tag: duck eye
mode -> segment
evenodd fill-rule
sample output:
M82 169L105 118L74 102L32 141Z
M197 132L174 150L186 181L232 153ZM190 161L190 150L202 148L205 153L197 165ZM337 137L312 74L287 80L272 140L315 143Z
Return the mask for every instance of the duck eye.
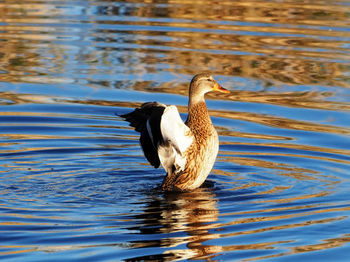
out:
M207 81L211 81L209 82L214 81L212 79L208 78Z

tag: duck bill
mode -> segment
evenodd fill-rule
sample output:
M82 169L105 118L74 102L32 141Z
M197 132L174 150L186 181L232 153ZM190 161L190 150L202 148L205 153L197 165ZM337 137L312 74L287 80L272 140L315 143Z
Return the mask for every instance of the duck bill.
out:
M224 93L230 93L230 91L224 88L217 83L215 83L213 90L214 91L218 91Z

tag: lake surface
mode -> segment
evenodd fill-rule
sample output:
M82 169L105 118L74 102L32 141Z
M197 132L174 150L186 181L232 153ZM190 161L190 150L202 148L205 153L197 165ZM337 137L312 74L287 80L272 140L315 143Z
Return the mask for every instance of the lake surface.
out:
M158 261L204 260L209 261L348 261L350 250L350 1L189 1L185 0L163 1L103 1L23 0L0 2L0 258L9 261ZM194 74L210 70L221 85L230 90L231 94L208 94L207 105L220 137L220 151L215 165L204 186L193 192L166 194L157 189L163 179L164 171L150 166L145 159L138 143L138 134L115 114L127 113L147 100L176 105L186 119L188 84Z

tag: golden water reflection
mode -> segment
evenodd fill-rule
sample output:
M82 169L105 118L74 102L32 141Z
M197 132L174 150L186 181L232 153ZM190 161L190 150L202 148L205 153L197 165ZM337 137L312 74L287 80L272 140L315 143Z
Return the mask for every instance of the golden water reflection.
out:
M1 256L21 253L42 251L47 252L58 252L81 249L89 249L97 247L126 247L136 249L148 247L155 247L168 248L163 253L156 255L163 260L170 261L188 259L210 259L225 251L264 250L275 250L273 255L260 256L247 260L251 261L300 253L318 251L343 246L350 242L350 238L347 233L336 238L320 240L324 243L299 245L298 239L294 239L292 234L288 239L277 241L268 241L245 244L241 240L239 244L214 244L216 239L231 238L233 243L236 237L260 234L277 230L281 232L292 229L310 227L317 224L329 224L346 219L345 216L308 220L309 214L330 213L345 210L349 211L349 208L330 208L318 211L302 212L308 208L312 209L318 205L295 206L295 209L301 212L288 215L279 215L280 211L289 210L291 208L265 209L221 214L217 208L217 197L211 188L201 188L196 191L179 195L168 195L163 198L156 198L148 204L143 214L137 215L130 221L140 221L130 229L140 231L143 235L165 233L170 237L152 241L134 241L130 243L118 243L90 245L55 245L51 244L38 246L34 245L1 245L0 247L9 250L0 252ZM226 228L234 225L239 229L241 225L253 223L260 223L259 227L255 229L239 230L230 233ZM246 214L246 218L236 219L228 223L222 221L223 216L234 217ZM279 221L279 225L273 226L264 226L264 221ZM289 220L294 217L305 217L305 221L296 223ZM187 236L183 237L171 237L171 233L186 232ZM141 259L146 260L156 257L152 256L133 257L128 259L134 260ZM182 244L186 244L186 249L178 249ZM36 225L44 225L48 223L36 223ZM9 221L8 225L17 225ZM283 247L279 251L276 247ZM25 222L20 225L27 225ZM260 212L262 216L257 216ZM54 217L58 219L62 217Z
M94 74L99 74L99 67L105 66L104 70L108 75L117 72L112 67L120 67L120 63L130 71L124 73L132 73L140 76L157 72L160 62L169 65L165 70L175 75L182 74L193 75L199 71L211 69L214 73L230 76L258 79L268 86L272 84L284 83L296 85L317 85L349 87L349 51L345 38L350 36L345 29L348 24L348 7L334 5L330 7L320 3L301 5L297 3L263 1L258 3L254 1L222 2L213 9L185 1L175 1L176 8L155 7L156 1L150 1L146 4L128 9L128 17L139 17L141 21L116 19L121 15L121 7L95 9L99 2L92 2L83 8L86 12L94 10L94 15L83 16L82 20L92 26L85 30L78 27L79 20L72 20L68 10L57 8L52 3L40 2L36 3L0 4L1 40L8 44L0 46L0 63L3 71L0 75L0 81L13 82L45 82L60 83L75 82L79 79L72 79L67 75L72 63L80 62L87 74L82 77L92 83ZM54 24L66 24L73 23L73 34L64 28L51 29ZM90 38L99 48L84 49ZM107 45L104 48L104 43L126 44L120 48ZM131 29L120 31L118 26L130 25ZM112 51L117 54L118 61L108 54ZM159 26L169 28L169 30L152 30ZM329 30L330 26L338 26L337 30ZM129 48L133 49L134 55L129 55ZM145 26L149 28L145 30L137 30ZM77 47L79 52L70 52ZM106 24L116 26L104 28ZM169 19L150 19L165 17ZM84 45L78 46L81 40Z
M278 246L290 252L276 251L274 255L258 257L251 260L257 260L272 257L326 249L343 245L350 241L349 237L343 237L332 243L326 238L324 244L306 245L299 245L297 240L291 235L287 240L258 242L250 244L214 244L216 239L226 239L231 238L233 243L235 237L259 234L274 231L281 231L299 228L310 227L317 224L329 224L344 220L346 216L335 216L330 218L308 219L311 215L336 213L340 211L349 211L349 207L342 208L332 207L317 210L320 204L294 206L292 214L281 215L284 211L288 211L292 207L271 208L249 211L240 211L232 213L221 213L217 208L217 197L212 189L204 187L193 192L182 194L172 194L166 195L162 198L155 197L147 206L143 214L134 217L138 220L142 219L141 225L131 228L139 230L143 234L149 234L185 232L189 236L183 237L169 237L158 241L133 243L132 248L139 248L156 245L165 248L170 248L162 254L167 255L161 259L169 261L188 259L206 259L213 258L219 253L227 251L260 250L275 250ZM240 230L240 225L249 224L260 224L257 229ZM266 227L263 222L278 221L278 225L270 226L269 222ZM226 228L234 225L238 230L230 233ZM222 222L224 217L236 218L229 222ZM304 218L304 222L292 222L296 218ZM305 195L298 199L304 199L318 197ZM178 248L186 243L186 249ZM291 203L297 199L290 199ZM150 259L146 255L143 259ZM309 209L317 211L304 211ZM247 217L238 219L243 215ZM141 257L134 257L133 260Z
M153 199L148 204L142 215L136 216L137 219L143 218L141 226L137 228L142 234L156 234L161 232L165 234L169 234L177 232L186 232L187 237L171 237L159 240L158 246L162 247L168 247L175 248L181 244L186 243L187 248L183 250L173 249L169 250L164 253L166 256L176 260L180 259L199 258L208 256L219 251L217 248L203 245L203 242L217 238L219 235L208 231L216 228L214 223L218 218L219 212L216 205L217 200L214 192L209 188L200 188L192 192L187 192L183 194L176 194L174 193L164 194L164 198L149 196ZM142 247L142 241L135 246ZM145 244L148 245L147 241Z

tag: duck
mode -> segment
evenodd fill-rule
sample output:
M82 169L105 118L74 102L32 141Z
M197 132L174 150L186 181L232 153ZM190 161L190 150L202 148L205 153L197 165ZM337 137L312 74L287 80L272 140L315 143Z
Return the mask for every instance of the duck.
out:
M176 106L172 104L168 106L157 102L148 102L144 103L133 111L119 116L125 120L140 133L140 145L147 160L153 167L158 168L161 164L166 173L160 188L165 191L191 191L201 186L205 181L212 169L216 160L219 148L219 140L217 132L211 120L205 101L205 94L214 91L225 93L230 93L230 91L222 87L213 77L210 73L201 73L194 76L189 85L189 95L187 120L183 122Z

